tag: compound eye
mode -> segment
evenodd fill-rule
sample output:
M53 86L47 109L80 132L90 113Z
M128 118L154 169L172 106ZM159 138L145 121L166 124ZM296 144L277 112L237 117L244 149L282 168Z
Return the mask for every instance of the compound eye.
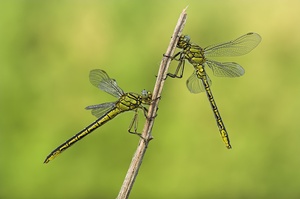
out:
M142 90L141 94L143 98L147 98L148 96L148 90L147 92L144 88L144 90Z
M190 40L190 36L188 35L184 35L184 40L183 38L184 41L189 42Z

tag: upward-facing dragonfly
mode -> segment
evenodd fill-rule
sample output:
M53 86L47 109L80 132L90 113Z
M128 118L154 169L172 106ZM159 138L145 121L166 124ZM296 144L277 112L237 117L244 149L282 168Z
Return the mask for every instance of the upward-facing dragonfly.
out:
M130 133L137 134L141 136L137 131L137 123L138 109L143 109L145 116L147 113L147 109L143 105L150 105L152 96L152 94L144 89L140 95L135 93L126 93L118 86L116 81L108 76L106 72L100 69L96 69L91 71L89 77L91 84L92 84L99 89L104 91L119 99L115 102L111 102L88 106L86 108L87 110L91 110L91 113L98 118L97 120L75 135L59 146L50 153L45 159L44 163L47 163L81 139L92 132L96 129L112 119L122 112L133 110L135 114L133 119L128 130ZM131 129L134 128L134 131Z
M250 32L234 40L228 42L212 45L202 49L199 45L190 42L190 38L188 35L184 35L180 36L177 44L177 48L182 49L172 57L175 60L179 61L179 62L174 74L168 72L168 76L175 78L181 78L183 75L185 60L186 59L193 65L195 69L193 73L188 79L186 83L187 87L191 93L199 93L205 91L209 100L211 106L222 138L225 144L228 149L232 148L230 142L225 126L222 120L215 101L212 94L210 87L212 83L208 75L205 70L205 66L208 66L213 72L214 76L225 77L238 77L244 75L244 69L238 64L234 62L219 62L208 59L211 57L238 56L243 55L248 53L252 50L260 43L261 39L260 34Z

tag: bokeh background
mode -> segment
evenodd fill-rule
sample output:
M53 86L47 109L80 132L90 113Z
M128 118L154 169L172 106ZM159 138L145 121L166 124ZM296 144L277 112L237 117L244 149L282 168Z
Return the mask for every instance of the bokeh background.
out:
M112 97L89 84L88 75L91 69L102 68L126 91L140 92L144 88L152 91L160 62L169 42L180 13L188 5L188 19L183 33L189 34L194 42L204 47L211 44L232 40L248 32L258 32L262 37L262 42L254 51L242 57L222 58L217 60L238 62L247 70L244 76L236 79L215 77L208 71L213 82L212 90L231 139L233 150L227 150L222 142L209 104L205 94L191 95L184 84L193 69L187 65L183 79L167 79L153 130L154 139L150 144L138 176L129 198L300 198L300 164L299 88L300 80L300 27L299 0L279 1L239 1L235 0L223 1L103 1L90 1L1 1L0 6L0 152L0 198L12 199L43 198L47 199L116 198L139 140L137 136L131 135L126 131L134 113L125 113L106 124L48 164L43 164L44 159L53 149L96 119L83 108L89 105L116 100ZM140 117L140 129L145 120ZM174 62L169 70L175 71Z

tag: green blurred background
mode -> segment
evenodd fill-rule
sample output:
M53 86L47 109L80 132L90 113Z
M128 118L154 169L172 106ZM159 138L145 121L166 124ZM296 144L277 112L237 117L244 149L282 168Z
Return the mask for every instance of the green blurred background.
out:
M134 113L124 113L102 127L48 164L43 164L43 160L53 149L96 119L84 107L88 105L116 100L109 95L98 90L89 83L88 76L90 70L96 68L104 69L112 77L118 80L119 85L126 91L140 92L144 88L152 91L160 61L166 49L180 13L188 5L188 19L183 33L188 33L194 42L204 47L208 45L234 39L248 32L258 32L262 37L262 43L252 52L242 57L224 58L219 61L234 61L240 63L247 71L243 77L235 79L215 77L208 71L213 82L212 90L231 139L233 150L227 150L222 142L209 104L205 94L191 95L184 84L193 69L187 65L183 79L167 79L153 130L153 137L131 194L130 198L300 198L299 146L300 142L299 112L300 32L300 1L239 1L235 0L223 1L94 1L0 1L0 104L1 108L0 129L0 180L0 198L43 198L47 199L90 198L116 198L139 139L126 131ZM140 129L145 121L140 116ZM176 64L170 66L173 72Z

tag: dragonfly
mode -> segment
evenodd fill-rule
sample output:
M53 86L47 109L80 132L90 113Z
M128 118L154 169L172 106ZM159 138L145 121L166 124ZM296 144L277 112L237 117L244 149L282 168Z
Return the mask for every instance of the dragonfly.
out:
M128 111L135 111L134 117L129 127L128 132L139 135L141 138L141 134L137 133L137 126L138 110L140 109L144 111L145 117L148 111L145 105L150 105L152 101L152 93L148 91L143 90L140 95L135 93L130 92L126 93L118 86L116 80L112 79L108 75L104 70L98 69L90 70L89 79L92 85L105 92L119 99L114 102L109 102L95 105L91 105L86 107L87 110L91 110L91 113L98 118L98 119L75 135L66 141L51 152L45 159L44 163L47 163L52 160L61 153L80 140L107 122L111 120L121 113ZM134 131L131 130L134 129Z
M218 128L222 139L228 149L232 149L227 131L223 122L210 88L213 83L206 72L205 67L208 66L212 70L214 75L220 77L241 77L245 72L242 66L234 62L220 62L209 59L212 57L240 56L248 53L254 49L261 41L261 35L251 32L237 38L237 39L230 41L213 45L203 48L196 44L191 42L189 35L184 35L180 36L177 44L177 48L182 49L171 58L179 62L178 63L175 73L168 73L168 76L175 78L182 78L186 59L191 64L192 64L195 70L186 82L186 86L191 93L200 93L205 91L213 111Z

